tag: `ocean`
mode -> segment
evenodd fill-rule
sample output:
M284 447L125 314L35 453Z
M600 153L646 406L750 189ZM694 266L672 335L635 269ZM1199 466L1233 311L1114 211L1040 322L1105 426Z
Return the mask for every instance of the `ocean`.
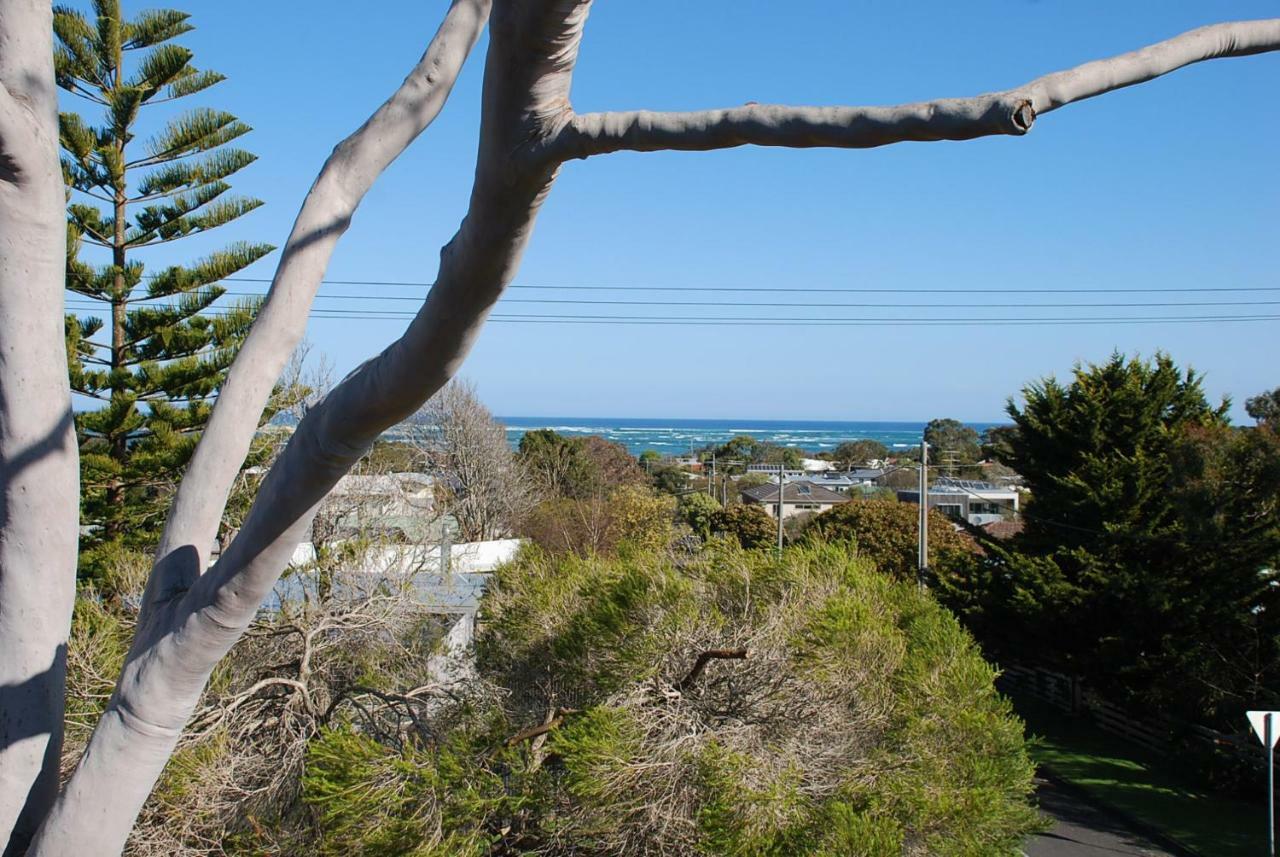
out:
M844 441L867 439L879 441L891 449L903 449L920 443L926 422L872 421L787 421L744 419L730 420L588 417L496 417L506 428L508 440L515 446L527 430L551 429L567 436L599 435L611 441L624 444L634 456L650 448L664 455L681 455L709 444L721 444L736 435L750 435L756 439L815 452L830 451ZM968 423L980 433L999 423Z

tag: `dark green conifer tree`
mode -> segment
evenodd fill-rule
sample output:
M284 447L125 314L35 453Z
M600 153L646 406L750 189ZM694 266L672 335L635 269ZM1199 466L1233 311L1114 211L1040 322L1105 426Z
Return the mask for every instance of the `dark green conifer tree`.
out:
M1195 371L1182 371L1167 354L1148 361L1116 354L1102 364L1078 366L1067 384L1050 377L1026 386L1021 407L1011 402L1007 410L1016 427L1002 438L1003 461L1021 473L1031 491L1022 533L1010 542L984 544L985 553L940 570L938 592L991 650L1008 659L1049 664L1082 677L1111 700L1223 728L1239 722L1245 709L1273 704L1280 675L1280 451L1280 435L1268 424L1243 429L1230 426L1227 402L1211 404Z
M192 51L172 41L193 29L185 12L153 9L124 21L118 0L92 0L92 18L65 6L55 7L55 61L58 86L100 110L99 125L69 111L59 117L64 170L69 189L68 288L77 309L94 302L95 310L68 316L67 331L71 381L74 392L100 401L101 407L82 410L76 420L81 443L83 523L90 525L81 566L90 573L111 546L150 547L157 537L167 499L191 453L232 360L256 313L256 302L218 303L226 290L217 284L271 252L271 245L238 242L188 265L173 265L144 274L143 251L223 226L260 206L261 200L229 194L228 178L255 161L255 155L229 144L251 130L230 113L202 106L183 111L162 107L152 114L161 124L139 128L143 110L199 94L224 79L219 73L194 67ZM83 245L98 248L94 265L78 257Z

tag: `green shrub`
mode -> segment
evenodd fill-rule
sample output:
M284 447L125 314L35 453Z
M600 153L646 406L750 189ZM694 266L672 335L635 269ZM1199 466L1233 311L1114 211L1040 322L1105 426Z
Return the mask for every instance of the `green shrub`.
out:
M701 553L676 563L663 551L632 549L617 557L554 555L533 547L502 568L486 600L478 644L479 681L497 692L473 695L469 704L442 707L424 739L381 744L353 724L329 727L310 743L301 789L316 825L310 850L325 855L667 855L743 857L941 855L1012 855L1038 821L1029 801L1033 769L1023 745L1021 724L992 686L994 674L952 616L917 588L878 573L847 544L792 547L781 557L713 539Z
M838 505L814 517L805 534L811 540L842 541L854 541L860 554L868 558L880 571L904 580L914 580L917 574L918 556L919 505L876 497L871 499L860 499ZM932 509L928 513L928 528L931 568L947 564L952 556L972 554L978 549L970 536L957 530L946 516Z
M743 548L764 547L775 543L777 534L776 519L772 518L758 506L741 504L732 506L715 513L712 520L712 531L734 537Z
M713 531L715 514L721 510L721 505L713 496L699 492L681 495L678 502L678 515L681 521L686 524L701 538L706 539L710 537Z
M557 773L546 815L534 824L541 854L885 855L917 852L944 855L1010 854L1038 821L1028 802L1033 768L1023 748L1021 724L992 686L994 674L952 616L915 588L877 573L848 546L793 547L782 558L713 541L700 557L677 567L659 556L635 553L623 559L553 558L533 550L503 569L486 605L488 623L480 641L481 670L510 693L503 710L513 732L561 710L563 723L548 733L544 763ZM695 679L692 668L703 651L746 648L744 659L712 659ZM546 781L511 778L516 789Z

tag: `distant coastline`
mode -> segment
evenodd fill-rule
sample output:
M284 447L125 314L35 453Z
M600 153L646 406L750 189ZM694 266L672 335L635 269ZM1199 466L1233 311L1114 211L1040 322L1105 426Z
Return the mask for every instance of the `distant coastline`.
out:
M497 420L506 427L508 440L515 446L527 430L551 429L567 436L598 435L612 441L624 444L634 456L649 448L665 455L679 455L712 443L721 443L736 435L750 435L760 440L817 452L833 449L842 442L860 439L877 440L892 449L904 449L920 443L926 421L840 421L733 419L724 420L698 419L592 417L540 417L498 416ZM980 432L1002 423L992 422L965 423Z

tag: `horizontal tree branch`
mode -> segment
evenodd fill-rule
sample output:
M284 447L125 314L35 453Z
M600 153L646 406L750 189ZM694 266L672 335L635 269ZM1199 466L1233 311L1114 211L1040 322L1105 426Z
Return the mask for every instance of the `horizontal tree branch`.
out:
M1218 24L1199 28L1139 50L1044 76L1014 89L967 98L945 99L894 106L848 107L815 107L750 104L735 108L688 112L631 111L576 114L538 153L556 162L619 151L710 150L749 145L789 147L869 148L904 142L957 141L995 135L1024 135L1038 116L1071 103L1147 81L1200 61L1280 50L1280 18Z
M747 658L749 652L744 648L737 649L722 649L708 650L701 653L690 670L681 681L676 684L675 689L683 693L688 690L700 677L711 660L743 659Z
M557 708L553 715L541 724L525 728L514 734L505 741L505 746L509 748L526 741L548 733L560 727L567 716L578 713L579 709L565 708Z

